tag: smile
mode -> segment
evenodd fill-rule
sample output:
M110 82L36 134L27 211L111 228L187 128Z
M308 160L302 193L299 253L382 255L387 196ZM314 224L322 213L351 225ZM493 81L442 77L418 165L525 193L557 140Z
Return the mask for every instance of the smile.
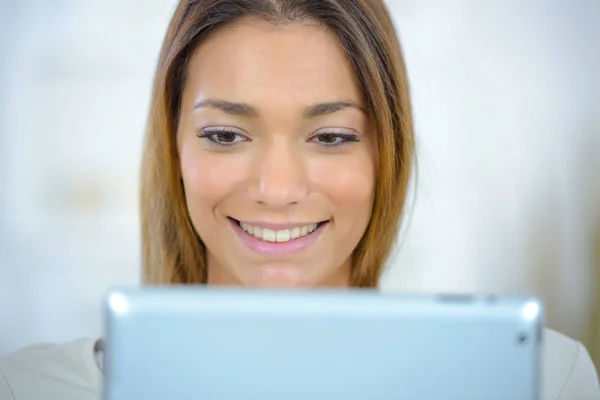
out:
M328 220L317 223L307 224L273 224L256 222L252 223L245 222L229 217L229 221L235 232L245 247L255 253L267 256L291 256L306 251L318 242L323 233L330 224Z
M276 230L254 226L248 224L240 221L238 221L238 225L249 235L267 242L279 242L277 243L287 242L304 237L311 234L319 227L320 223L316 223L305 225L292 227L288 229Z

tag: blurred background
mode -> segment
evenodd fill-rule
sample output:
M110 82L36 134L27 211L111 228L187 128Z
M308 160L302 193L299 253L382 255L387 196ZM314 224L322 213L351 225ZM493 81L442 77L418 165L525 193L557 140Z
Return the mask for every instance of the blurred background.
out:
M389 0L389 4L403 43L413 91L419 165L409 215L401 231L401 241L383 281L384 288L414 291L485 292L538 295L546 302L548 326L585 343L600 367L600 1L495 0ZM109 286L138 284L140 263L137 207L138 173L142 140L152 78L161 42L176 1L172 0L0 0L0 355L35 342L62 342L83 336L101 335L101 297Z

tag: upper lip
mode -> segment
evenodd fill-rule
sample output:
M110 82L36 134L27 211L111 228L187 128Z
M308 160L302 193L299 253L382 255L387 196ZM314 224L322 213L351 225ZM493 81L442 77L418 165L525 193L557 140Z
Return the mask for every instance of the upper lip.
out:
M253 221L239 220L232 218L237 222L241 222L253 227L257 227L263 229L268 229L277 231L280 230L288 230L292 229L296 227L300 227L315 224L319 224L328 221L324 220L316 222L304 222L282 223L276 223Z

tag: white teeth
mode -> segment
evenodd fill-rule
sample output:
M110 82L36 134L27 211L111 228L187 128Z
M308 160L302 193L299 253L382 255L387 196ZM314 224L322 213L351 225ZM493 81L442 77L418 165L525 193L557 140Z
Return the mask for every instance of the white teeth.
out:
M269 242L275 242L276 240L276 232L272 230L268 229L263 229L262 232L262 239Z
M290 240L291 239L291 235L289 230L279 230L281 231L277 231L276 236L277 242L286 242Z
M291 239L295 239L299 237L300 237L300 228L298 227L294 227L291 231Z
M296 227L289 229L276 231L269 229L257 227L254 227L243 222L239 222L239 225L244 231L253 236L268 242L285 242L305 236L315 231L320 224L313 224Z

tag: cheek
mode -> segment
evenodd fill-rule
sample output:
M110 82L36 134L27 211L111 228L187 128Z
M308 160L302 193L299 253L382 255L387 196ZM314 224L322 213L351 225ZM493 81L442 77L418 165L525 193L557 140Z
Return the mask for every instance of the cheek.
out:
M342 217L346 220L336 222L353 225L357 223L363 224L365 219L369 219L373 200L375 178L373 158L366 154L357 154L341 158L337 160L333 158L319 168L316 178L322 191L334 207L333 216Z
M210 212L220 204L237 185L240 174L238 173L234 163L223 162L222 155L206 152L192 146L187 146L183 143L180 154L180 161L181 173L185 191L186 199L189 211L192 217L195 221L199 221L198 215Z

